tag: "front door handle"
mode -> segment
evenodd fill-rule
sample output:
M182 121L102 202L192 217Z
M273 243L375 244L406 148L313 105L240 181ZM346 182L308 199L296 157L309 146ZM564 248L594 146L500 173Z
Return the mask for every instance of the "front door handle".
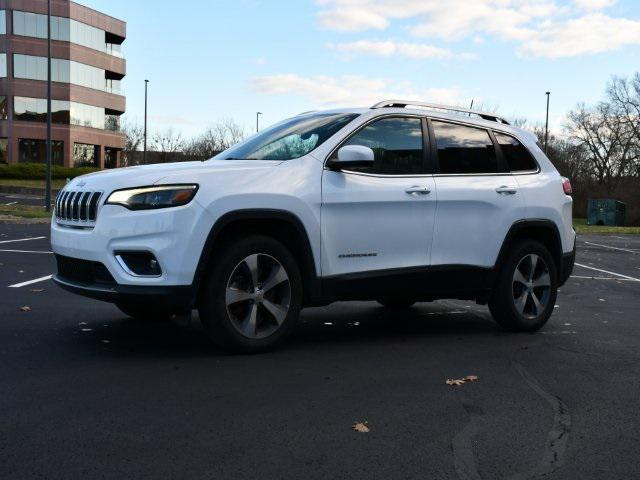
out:
M505 195L515 195L517 192L517 188L513 187L506 186L502 186L498 188L497 187L496 191L498 194Z
M428 195L432 192L431 191L428 187L420 186L413 186L405 190L406 193L410 195Z

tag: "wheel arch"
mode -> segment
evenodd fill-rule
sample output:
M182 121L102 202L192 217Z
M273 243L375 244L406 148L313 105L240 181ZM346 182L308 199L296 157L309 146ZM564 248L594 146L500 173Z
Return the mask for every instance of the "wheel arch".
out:
M200 256L194 279L194 284L196 295L196 302L198 302L202 281L215 256L216 248L228 239L238 235L247 234L265 234L277 239L289 249L298 263L303 282L303 305L309 305L317 303L321 297L321 284L317 271L309 235L301 220L294 214L285 210L269 209L243 209L229 212L220 217L213 226L207 238Z
M560 232L557 225L553 221L545 219L530 219L528 220L521 220L514 223L509 230L502 245L494 267L494 272L496 272L496 278L509 251L516 242L522 239L529 239L537 241L543 244L549 251L553 258L558 276L560 276L563 262L563 253Z

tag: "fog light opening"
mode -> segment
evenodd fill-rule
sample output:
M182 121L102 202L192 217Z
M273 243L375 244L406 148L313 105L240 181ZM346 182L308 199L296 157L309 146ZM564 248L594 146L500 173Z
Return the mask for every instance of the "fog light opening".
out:
M153 254L149 252L116 252L115 257L122 268L130 275L137 277L158 277L162 275L162 271L159 263Z

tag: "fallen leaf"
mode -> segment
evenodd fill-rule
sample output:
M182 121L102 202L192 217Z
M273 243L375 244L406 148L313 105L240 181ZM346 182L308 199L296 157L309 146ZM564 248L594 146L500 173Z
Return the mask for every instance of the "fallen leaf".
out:
M369 433L370 429L367 421L363 421L365 422L359 422L352 425L352 429L360 433Z
M446 384L452 386L460 386L467 382L466 381L461 379L448 379L447 381L446 379Z
M31 292L38 293L44 292L44 289L32 289Z
M31 310L32 309L28 306L24 306L20 308L20 311L25 312L30 312Z
M448 379L446 380L446 384L450 386L459 386L463 385L468 382L471 382L476 381L480 378L474 375L470 375L460 379Z

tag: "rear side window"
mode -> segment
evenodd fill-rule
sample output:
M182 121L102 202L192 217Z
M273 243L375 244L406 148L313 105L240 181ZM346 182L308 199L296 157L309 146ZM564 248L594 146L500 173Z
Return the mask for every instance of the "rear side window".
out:
M523 144L513 137L498 132L494 132L496 138L507 162L509 168L511 172L537 171L537 164L532 156Z
M365 127L350 138L344 145L356 145L369 147L374 151L375 159L373 166L351 169L359 172L392 175L407 175L423 173L423 136L421 119L410 117L394 117L378 120Z
M483 129L437 121L432 121L437 147L439 167L439 173L446 174L489 174L499 172L496 152L489 133Z

